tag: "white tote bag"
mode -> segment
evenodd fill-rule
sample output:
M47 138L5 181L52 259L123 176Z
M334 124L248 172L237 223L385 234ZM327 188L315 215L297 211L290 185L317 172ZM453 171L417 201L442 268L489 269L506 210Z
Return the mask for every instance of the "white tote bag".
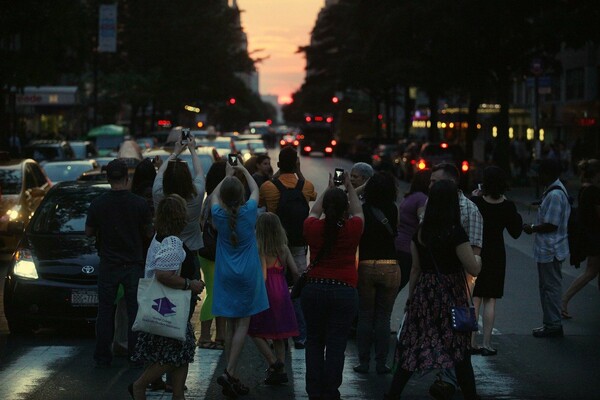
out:
M173 289L162 284L154 278L140 278L138 286L137 298L138 304L138 310L136 318L132 328L133 331L140 331L184 341L186 340L186 336L187 326L190 308L191 294L190 290Z

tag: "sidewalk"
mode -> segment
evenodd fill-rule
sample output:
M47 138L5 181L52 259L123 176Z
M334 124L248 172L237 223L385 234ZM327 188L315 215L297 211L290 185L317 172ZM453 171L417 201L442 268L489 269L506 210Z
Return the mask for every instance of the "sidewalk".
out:
M534 207L530 203L540 200L543 192L543 187L536 188L539 193L536 193L536 189L535 185L526 186L512 187L506 193L506 197L511 200L520 205L528 207ZM579 178L575 176L565 179L561 179L562 183L564 184L570 196L576 201L579 190L581 186L581 183Z

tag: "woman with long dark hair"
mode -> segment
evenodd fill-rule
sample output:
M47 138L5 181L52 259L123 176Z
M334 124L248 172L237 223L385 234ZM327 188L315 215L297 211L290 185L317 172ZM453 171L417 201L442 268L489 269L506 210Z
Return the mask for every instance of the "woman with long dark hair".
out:
M359 352L359 364L354 367L354 372L365 373L369 372L372 346L375 350L376 370L378 374L386 374L392 371L386 364L389 350L390 318L400 284L401 272L396 259L396 251L394 243L396 235L396 225L398 210L396 206L396 183L394 177L387 172L377 172L365 183L363 213L365 218L364 229L359 248L358 282L359 307L356 339Z
M312 268L308 273L308 282L301 295L301 302L306 322L307 331L306 352L306 390L310 399L339 399L339 388L342 382L342 375L344 364L344 355L351 326L356 314L358 305L358 296L356 288L358 279L355 263L355 256L362 232L364 218L361 204L348 176L344 173L344 185L348 193L334 186L330 175L328 189L318 197L304 223L304 236L309 246Z
M461 225L457 188L454 182L445 180L436 182L431 188L423 222L413 239L411 246L413 261L410 279L405 321L400 336L396 357L398 368L393 379L386 399L398 399L406 384L414 372L435 369L454 368L465 400L478 399L470 356L470 332L460 332L453 330L451 323L450 306L467 306L468 302L465 272L476 277L480 270L480 263L473 254L468 237Z
M211 311L215 316L224 317L226 322L225 348L227 359L227 365L224 373L216 380L222 387L223 394L230 397L247 394L250 390L235 377L238 362L248 330L251 316L269 308L269 306L255 232L259 192L256 183L239 160L236 166L226 163L226 176L213 192L211 203L212 221L218 233L216 251L214 285L214 297ZM236 170L243 173L251 191L249 200L245 201L244 184L233 174Z

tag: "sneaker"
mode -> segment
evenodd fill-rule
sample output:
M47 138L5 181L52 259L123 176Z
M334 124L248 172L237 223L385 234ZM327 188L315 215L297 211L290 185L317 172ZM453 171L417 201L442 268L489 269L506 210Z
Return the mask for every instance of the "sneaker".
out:
M439 400L450 400L456 391L455 387L451 384L438 379L431 385L429 389L429 393L434 399Z
M562 326L555 328L544 327L541 329L534 329L532 332L533 336L537 338L556 337L562 337L564 336L564 332Z

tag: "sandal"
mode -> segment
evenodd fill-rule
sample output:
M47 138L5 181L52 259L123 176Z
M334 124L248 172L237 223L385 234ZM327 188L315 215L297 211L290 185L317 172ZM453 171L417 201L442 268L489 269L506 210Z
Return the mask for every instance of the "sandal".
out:
M197 347L199 348L206 349L216 349L217 345L217 343L209 340L204 340L200 341L200 339L197 343Z
M218 350L224 350L224 340L215 340L213 349Z

